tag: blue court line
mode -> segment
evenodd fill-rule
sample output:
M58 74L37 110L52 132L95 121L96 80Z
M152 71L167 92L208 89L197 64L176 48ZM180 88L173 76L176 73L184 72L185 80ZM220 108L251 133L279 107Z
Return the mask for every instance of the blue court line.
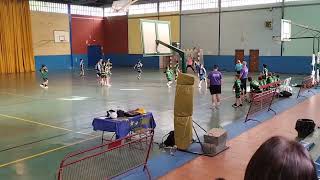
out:
M197 157L198 155L177 151L174 156L173 156L168 153L162 153L158 154L151 158L148 162L148 169L150 170L151 178L156 179L185 164ZM255 119L259 120L260 122L253 121L249 121L244 124L245 117L242 118L235 121L234 122L223 127L228 133L228 140L232 139L238 136L244 132L247 131L263 122L268 120L275 116L273 112L263 112L255 116ZM304 101L308 98L312 97L314 95L311 93L305 93L305 97L297 99L295 95L289 98L282 99L276 102L272 105L272 109L276 111L278 115L279 114L284 111ZM147 173L142 170L142 168L137 168L114 179L137 180L147 180L148 178ZM194 144L189 148L194 152L201 152L201 148L199 144ZM313 90L316 94L320 93L320 89L315 89Z

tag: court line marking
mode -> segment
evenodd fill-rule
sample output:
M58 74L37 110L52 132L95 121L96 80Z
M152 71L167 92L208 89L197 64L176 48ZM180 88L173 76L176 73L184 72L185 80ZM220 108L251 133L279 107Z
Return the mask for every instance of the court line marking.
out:
M48 154L52 152L54 152L69 147L85 142L102 136L100 135L96 135L98 136L95 136L91 138L85 139L71 144L62 146L60 147L49 150L39 153L29 156L19 159L6 163L2 164L0 164L0 168L1 168L17 163L27 160L31 159Z
M22 94L18 94L7 92L2 91L1 93L0 91L0 93L5 94L6 94L19 97L23 97L32 99L37 100L51 100L47 98L36 97L23 95Z
M142 91L144 89L136 89L132 88L134 89L120 89L120 91Z
M47 124L38 122L25 119L21 118L8 115L2 114L0 114L0 116L9 118L18 120L30 123L39 125L48 127L56 129L64 130L65 131L74 132L74 133L86 135L94 137L92 136L95 136L91 134L78 131L74 131L70 129L60 127Z

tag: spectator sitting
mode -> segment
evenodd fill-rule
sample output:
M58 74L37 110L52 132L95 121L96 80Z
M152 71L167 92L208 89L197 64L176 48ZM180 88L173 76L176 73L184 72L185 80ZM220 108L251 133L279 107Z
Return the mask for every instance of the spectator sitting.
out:
M252 77L248 77L248 80L250 84L250 92L259 93L261 92L260 85L258 81L252 79Z
M261 145L252 157L246 169L245 176L244 180L318 180L315 165L308 152L302 145L295 141L287 139L283 137L277 136L269 139Z

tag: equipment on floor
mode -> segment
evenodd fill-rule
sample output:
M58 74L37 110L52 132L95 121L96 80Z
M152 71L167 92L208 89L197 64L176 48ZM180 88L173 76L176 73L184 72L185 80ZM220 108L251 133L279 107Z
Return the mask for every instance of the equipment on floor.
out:
M175 131L170 131L168 134L166 140L162 143L166 146L169 147L173 147L175 145L174 132Z
M280 92L279 96L282 97L287 98L292 96L292 93L287 91L284 91Z
M150 180L151 176L147 166L147 163L153 142L154 130L146 130L125 137L99 146L93 147L80 151L76 151L69 154L61 161L58 171L58 180L78 180L101 179L109 179L120 176L130 171L139 167L143 166L143 171L146 171Z
M227 131L221 128L214 128L210 130L204 135L204 137L203 150L205 154L211 155L215 155L221 152L227 148L226 144L227 138Z
M316 94L311 90L314 86L315 87L316 84L314 82L314 78L312 76L309 76L305 77L302 81L297 97L297 98L302 97L306 97L303 95L306 91L308 92L312 92L310 93Z
M118 117L117 114L117 112L113 110L108 110L107 113L106 117L108 118L115 119Z
M272 90L265 91L261 93L255 94L253 95L249 109L246 116L245 122L246 122L250 120L259 121L255 119L253 119L253 115L254 115L259 112L267 110L268 112L270 111L274 112L275 115L276 113L271 107L276 93L275 89L270 89Z
M301 138L305 138L313 132L315 128L315 124L313 120L309 119L298 119L296 123L295 128L298 133L298 137Z

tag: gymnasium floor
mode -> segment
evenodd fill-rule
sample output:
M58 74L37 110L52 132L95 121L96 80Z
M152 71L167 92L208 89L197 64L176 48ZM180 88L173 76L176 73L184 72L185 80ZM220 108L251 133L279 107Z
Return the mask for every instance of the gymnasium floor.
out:
M157 124L155 141L160 142L163 135L173 129L173 108L175 88L168 89L163 71L155 70L145 70L142 80L138 81L135 73L130 69L114 69L111 88L97 86L95 75L94 71L89 71L86 77L80 79L78 72L64 71L49 71L49 89L45 90L39 87L40 78L37 73L2 75L0 81L0 177L7 180L14 179L32 180L43 179L54 179L59 162L67 153L78 149L99 145L101 132L94 132L91 125L92 119L97 116L104 115L107 109L122 109L127 110L142 107L153 113ZM247 105L236 110L230 106L234 103L232 90L233 73L224 73L224 84L222 90L222 105L218 111L212 111L209 107L211 100L210 92L204 89L200 90L196 87L194 98L194 120L206 129L227 125L243 117L248 107ZM294 76L294 81L299 81L302 76ZM282 79L291 75L281 75Z

